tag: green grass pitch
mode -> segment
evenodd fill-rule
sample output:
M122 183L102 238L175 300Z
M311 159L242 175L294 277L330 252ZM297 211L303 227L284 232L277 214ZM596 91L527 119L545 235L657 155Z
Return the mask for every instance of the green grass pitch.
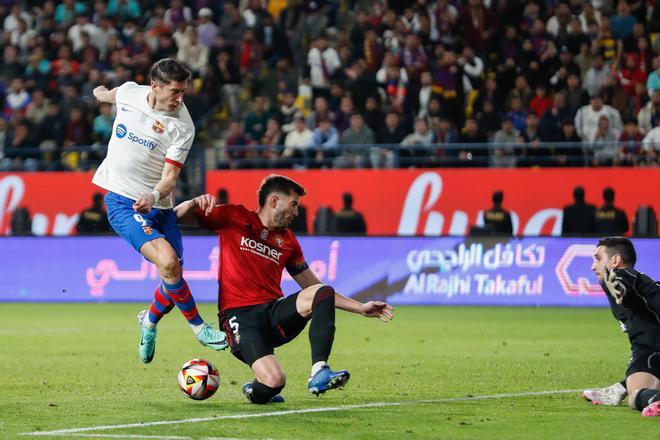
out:
M450 398L579 389L611 384L623 374L629 352L627 340L607 309L398 307L394 321L388 324L339 311L331 366L350 370L352 377L347 387L315 398L305 390L310 361L306 331L294 342L276 351L288 375L284 404L259 406L248 404L241 392L241 384L251 379L250 370L226 352L216 353L198 344L179 313L175 310L160 324L156 357L150 365L141 364L137 355L138 329L135 318L140 304L0 304L0 438L120 438L359 439L439 438L454 439L625 438L660 439L660 419L643 417L627 407L598 407L581 400L579 393L458 400ZM184 362L195 357L207 358L219 368L222 384L215 396L199 403L184 397L176 385L177 371ZM145 426L101 429L40 436L18 434L80 428L141 423ZM200 307L203 316L215 322L215 306L206 303ZM154 425L149 422L203 418L195 422ZM230 418L225 416L266 414L276 411L285 413L263 417ZM288 412L340 407L326 412ZM393 403L369 408L368 403Z

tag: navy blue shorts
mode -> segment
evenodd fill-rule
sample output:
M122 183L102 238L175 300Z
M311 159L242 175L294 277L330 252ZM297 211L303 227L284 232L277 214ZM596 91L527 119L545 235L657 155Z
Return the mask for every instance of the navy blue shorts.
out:
M112 192L108 192L105 197L109 222L117 234L129 242L133 248L139 252L142 246L146 243L157 238L163 238L174 248L181 263L183 263L183 251L182 238L178 228L176 215L173 209L152 209L149 213L141 214L134 211L132 206L136 201Z

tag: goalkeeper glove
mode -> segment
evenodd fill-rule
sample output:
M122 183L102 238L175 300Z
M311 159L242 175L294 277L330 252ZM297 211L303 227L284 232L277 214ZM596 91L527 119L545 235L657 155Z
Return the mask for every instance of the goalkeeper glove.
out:
M605 282L606 287L610 293L614 298L617 304L622 304L623 299L627 291L626 285L624 285L620 276L617 276L614 269L607 270L607 276Z

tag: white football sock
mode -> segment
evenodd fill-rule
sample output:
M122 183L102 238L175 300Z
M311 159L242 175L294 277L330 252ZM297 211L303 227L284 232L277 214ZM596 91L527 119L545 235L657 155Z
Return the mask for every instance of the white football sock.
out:
M312 377L319 371L323 368L328 366L327 362L323 361L319 361L319 362L314 363L311 369L311 373L310 377Z
M206 325L205 321L201 324L197 325L190 324L191 327L195 335L198 336L202 330Z

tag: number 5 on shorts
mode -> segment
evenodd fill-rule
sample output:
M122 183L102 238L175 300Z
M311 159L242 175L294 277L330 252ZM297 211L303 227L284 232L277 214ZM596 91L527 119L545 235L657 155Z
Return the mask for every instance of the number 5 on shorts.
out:
M232 330L232 334L234 335L238 334L239 328L239 324L240 323L236 322L237 317L235 316L231 317L228 322Z

